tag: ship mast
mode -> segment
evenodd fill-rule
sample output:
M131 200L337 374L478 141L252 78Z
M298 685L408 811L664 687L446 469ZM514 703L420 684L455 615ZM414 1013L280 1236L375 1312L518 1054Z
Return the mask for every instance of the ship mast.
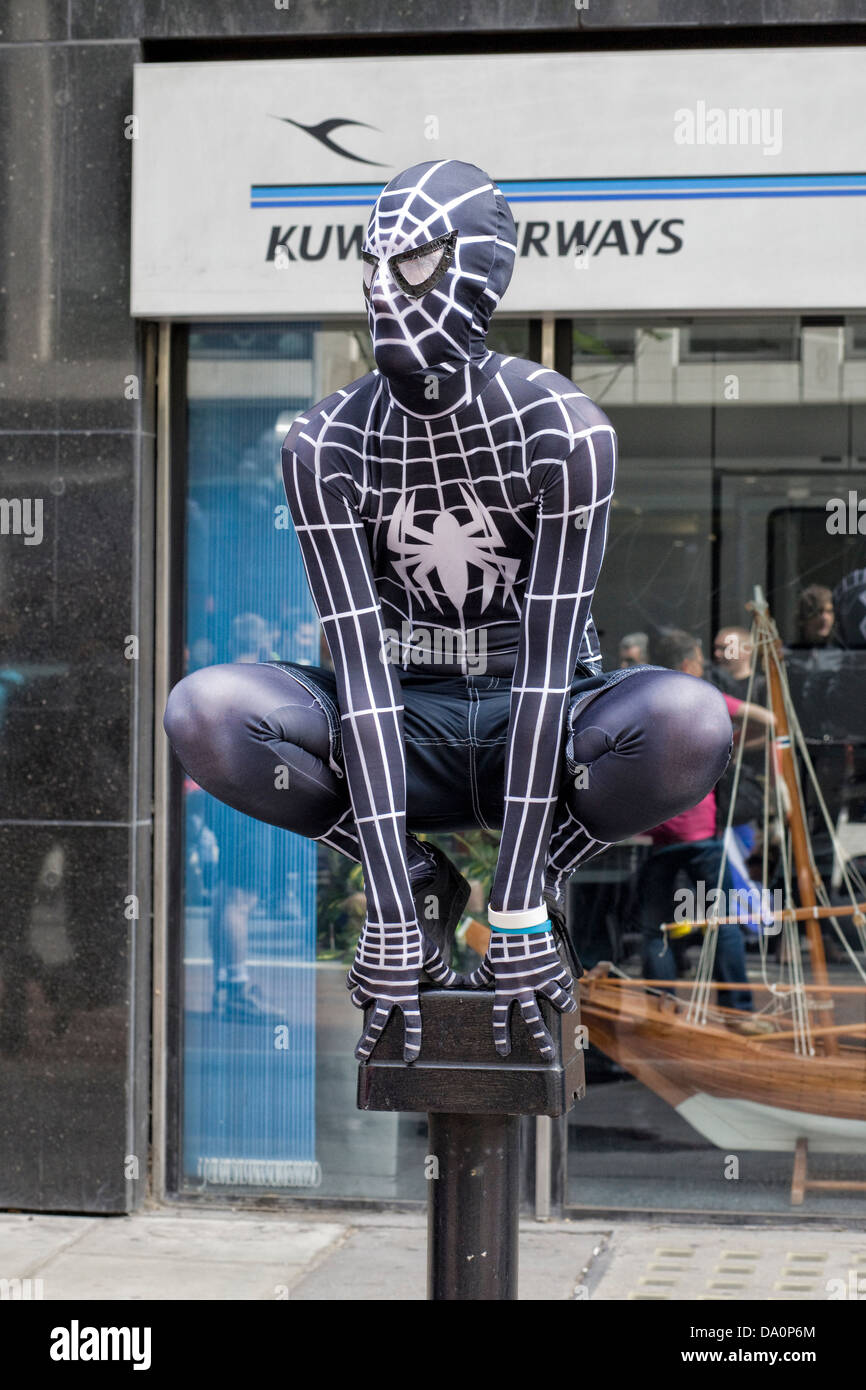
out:
M775 718L775 744L778 754L780 771L789 795L788 820L800 902L803 909L816 909L818 905L817 894L822 882L815 863L808 831L782 683L782 647L777 628L760 587L756 587L753 608L759 619L760 643L767 686L769 707ZM814 910L805 920L811 967L814 981L821 988L816 997L832 1009L832 1000L820 922ZM834 1036L824 1034L824 1054L838 1054L838 1042Z

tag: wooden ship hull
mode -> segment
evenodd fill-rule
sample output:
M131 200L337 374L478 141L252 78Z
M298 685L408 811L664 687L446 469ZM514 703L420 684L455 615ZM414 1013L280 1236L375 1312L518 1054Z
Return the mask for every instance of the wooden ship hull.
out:
M601 963L579 981L581 1017L591 1042L679 1112L704 1138L724 1149L795 1150L798 1139L807 1139L812 1151L866 1152L866 1048L856 1040L866 1026L851 1025L844 1030L835 1055L822 1055L820 1026L814 1028L816 1055L795 1054L788 1031L745 1036L739 1029L749 1026L749 1016L720 1006L706 1024L689 1023L682 1005L669 995L638 988L607 975L607 963ZM851 997L862 1002L859 991Z

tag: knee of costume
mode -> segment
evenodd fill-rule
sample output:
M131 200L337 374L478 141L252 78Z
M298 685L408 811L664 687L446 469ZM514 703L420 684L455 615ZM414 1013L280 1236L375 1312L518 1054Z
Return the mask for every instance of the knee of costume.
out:
M228 663L194 671L179 682L170 693L163 719L165 731L184 769L208 793L252 817L315 839L325 833L345 809L345 790L326 764L329 742L327 718L308 691L285 673L267 665ZM286 766L291 795L286 795L285 784L277 785L273 772L277 764Z
M196 781L207 788L197 773L215 772L219 764L219 738L232 718L243 717L232 696L238 694L237 683L230 674L233 669L231 665L217 665L196 670L183 678L170 692L163 717L163 726L171 744L183 766Z
M717 783L729 761L732 745L732 724L722 694L707 682L678 671L654 670L637 671L597 697L583 711L578 710L572 729L570 764L586 769L586 776L574 778L567 794L569 808L593 838L613 843L658 825L701 801Z

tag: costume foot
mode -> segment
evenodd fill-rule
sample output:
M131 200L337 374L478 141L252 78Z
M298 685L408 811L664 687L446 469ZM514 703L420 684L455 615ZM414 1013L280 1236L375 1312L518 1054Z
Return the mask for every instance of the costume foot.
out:
M427 841L426 848L433 851L436 861L435 871L430 879L417 885L413 892L418 923L425 937L438 949L442 959L446 964L450 964L455 932L471 892L471 887L444 852ZM430 982L430 977L424 972L421 982Z
M247 981L221 983L215 992L213 1011L221 1020L230 1021L267 1023L283 1017L275 1012L268 1009L262 1002L258 988Z

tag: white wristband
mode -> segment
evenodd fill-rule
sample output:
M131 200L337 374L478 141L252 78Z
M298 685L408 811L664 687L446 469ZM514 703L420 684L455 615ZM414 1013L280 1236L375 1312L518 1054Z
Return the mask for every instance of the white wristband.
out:
M494 911L488 906L487 914L490 927L494 930L499 927L519 930L534 927L548 920L549 916L549 911L544 905L520 911Z

